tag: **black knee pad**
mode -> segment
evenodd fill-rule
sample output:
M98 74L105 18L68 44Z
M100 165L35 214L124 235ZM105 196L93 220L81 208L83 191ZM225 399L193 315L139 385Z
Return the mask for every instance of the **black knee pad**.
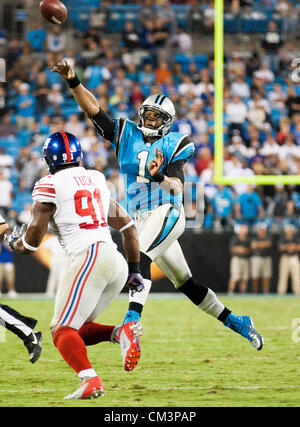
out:
M197 282L191 277L191 278L186 281L183 285L178 288L177 289L186 295L194 304L198 306L204 299L207 295L208 289L206 286L204 286Z
M151 265L152 261L150 257L145 254L141 252L140 253L140 270L143 277L145 279L151 280Z

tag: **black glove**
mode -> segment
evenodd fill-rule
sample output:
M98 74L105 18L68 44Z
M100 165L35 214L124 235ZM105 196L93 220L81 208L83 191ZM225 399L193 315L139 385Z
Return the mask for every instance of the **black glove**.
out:
M13 244L26 232L26 228L27 228L25 224L23 224L19 231L19 227L15 226L11 234L7 234L4 236L4 240L10 248L14 250Z

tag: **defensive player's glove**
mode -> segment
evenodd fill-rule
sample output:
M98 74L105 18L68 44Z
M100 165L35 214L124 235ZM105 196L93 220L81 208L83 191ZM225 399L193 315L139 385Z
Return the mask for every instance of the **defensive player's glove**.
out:
M23 224L19 230L19 227L15 226L11 234L7 234L4 236L4 240L10 248L14 250L13 244L26 232L26 228L27 228L25 224Z
M132 296L133 296L135 292L141 292L144 288L143 278L141 274L139 273L129 273L127 280L125 285L130 289L131 295Z

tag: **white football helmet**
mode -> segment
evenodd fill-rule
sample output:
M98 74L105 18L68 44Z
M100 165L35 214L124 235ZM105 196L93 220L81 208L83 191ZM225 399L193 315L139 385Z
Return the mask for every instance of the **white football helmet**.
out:
M143 133L146 136L152 137L153 136L157 136L161 137L167 134L170 128L175 117L175 109L173 104L171 100L166 96L161 94L155 95L150 95L141 105L138 111L139 122L138 127ZM149 110L154 111L160 113L163 121L163 123L160 127L156 129L146 128L144 125L144 113Z

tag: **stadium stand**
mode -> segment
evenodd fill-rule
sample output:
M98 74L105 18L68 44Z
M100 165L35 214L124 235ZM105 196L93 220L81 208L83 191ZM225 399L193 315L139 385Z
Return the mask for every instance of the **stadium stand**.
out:
M99 167L113 184L118 170L109 145L98 136L91 135L91 128L58 75L49 72L52 64L67 57L72 60L81 79L95 94L104 110L115 116L128 116L135 121L139 103L151 93L161 92L173 99L181 126L188 124L196 145L196 153L189 166L189 175L194 183L204 181L207 210L212 220L204 222L204 229L215 229L215 224L220 224L220 215L214 212L222 211L220 189L213 183L210 162L200 174L199 163L200 153L207 148L213 158L214 127L213 110L214 89L213 80L213 50L205 42L213 37L210 28L203 25L203 16L213 14L212 3L208 1L164 2L151 0L144 2L81 0L74 2L65 0L69 13L66 31L68 41L62 51L51 52L46 40L53 28L46 27L46 33L36 24L23 26L22 38L9 31L3 21L0 28L2 54L7 64L7 82L0 85L5 102L0 106L0 163L6 177L13 183L14 193L10 217L17 217L27 203L31 188L23 188L22 173L33 152L40 152L45 136L68 125L75 114L84 129L85 152L85 167ZM272 1L241 1L237 11L231 1L225 1L224 27L225 33L224 137L225 143L224 174L233 169L234 176L259 173L298 174L300 170L300 83L291 80L289 67L292 59L300 55L299 28L300 4L295 1L276 0ZM36 87L37 75L43 72L46 76L47 87L44 92L47 104L46 112L42 114L25 109L32 120L20 120L20 107L24 106L21 94L24 84L30 87L26 100L31 99ZM262 42L271 21L275 22L282 41L281 46L274 53L279 68L272 71L267 53ZM241 99L246 111L246 118L240 126L231 126L225 109L233 97L233 89L243 94ZM275 191L273 186L263 187L255 188L262 202L264 217L255 219L266 221L271 229L278 231L277 223L268 209L268 203ZM163 16L170 35L167 42L160 45L153 42L156 16ZM179 52L172 40L178 26L192 39L192 48L187 52ZM167 59L167 66L172 75L162 82L157 80L160 55ZM122 36L127 21L134 22L134 28L128 32L136 41L138 47L125 46ZM299 186L287 186L285 190L295 209L298 209ZM245 185L229 188L234 203L247 191ZM276 152L265 156L270 127L277 148ZM224 228L232 230L237 222L234 216L235 209L230 209ZM90 87L87 70L99 66L95 73L101 72ZM145 9L155 17L145 25L140 18ZM88 155L95 137L99 144L94 155ZM5 165L5 156L11 156L14 161L12 165ZM233 143L233 137L240 137L238 150ZM125 76L123 83L118 76L120 70L124 70ZM284 135L281 128L283 117L287 122ZM37 175L45 174L45 170L41 167ZM58 98L51 96L53 90L57 91ZM240 112L232 110L235 119ZM193 190L193 204L197 195Z

